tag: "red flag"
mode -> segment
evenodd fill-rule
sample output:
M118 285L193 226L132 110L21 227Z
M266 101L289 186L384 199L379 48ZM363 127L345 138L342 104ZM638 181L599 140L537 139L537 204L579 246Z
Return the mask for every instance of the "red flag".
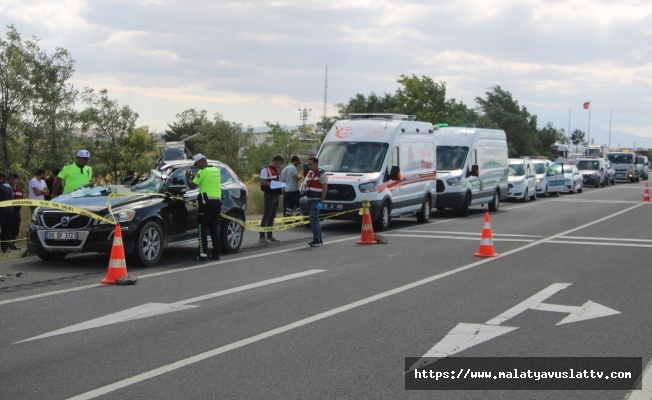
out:
M583 104L583 108L585 109L589 109L590 103L591 102L586 102Z

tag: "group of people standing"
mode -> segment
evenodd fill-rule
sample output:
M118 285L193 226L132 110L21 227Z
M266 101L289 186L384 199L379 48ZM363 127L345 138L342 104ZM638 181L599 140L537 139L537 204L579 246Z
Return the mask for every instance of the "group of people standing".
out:
M264 193L263 208L263 216L261 222L261 227L273 227L280 201L280 196L283 195L283 202L284 216L288 217L300 210L300 202L301 194L299 188L300 175L297 168L301 163L299 157L295 155L291 159L289 164L279 173L279 169L284 162L283 157L277 156L261 170L259 178L261 189ZM313 235L313 240L307 244L313 247L319 247L323 244L319 219L319 213L322 208L327 192L327 174L318 167L318 158L310 157L306 165L304 192L303 195L307 197L310 223ZM259 232L259 243L270 243L279 242L271 232Z
M62 169L54 168L50 176L46 178L47 173L45 169L41 168L37 170L35 176L29 181L27 192L19 183L20 176L16 173L5 174L0 172L0 201L29 199L34 200L52 200L62 193L69 193L73 190L91 181L92 177L92 168L86 165L90 159L90 153L86 150L79 150L75 163L68 164ZM15 242L19 235L21 223L21 205L11 207L0 207L0 248L2 252L18 249ZM36 207L32 206L32 213ZM65 182L65 186L60 183Z

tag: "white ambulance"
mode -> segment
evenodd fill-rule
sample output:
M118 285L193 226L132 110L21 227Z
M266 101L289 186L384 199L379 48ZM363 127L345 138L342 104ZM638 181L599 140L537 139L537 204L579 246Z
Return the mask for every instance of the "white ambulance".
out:
M507 180L508 172L507 162L508 158L506 135L503 130L485 129L473 127L450 127L441 127L435 131L436 141L437 177L437 192L436 209L441 211L447 208L451 208L459 211L460 215L466 217L469 213L469 206L482 206L487 203L490 211L497 211L501 200L506 199L508 192L508 184Z
M370 213L375 229L380 231L388 229L392 218L415 215L419 222L429 222L432 206L436 199L435 143L434 127L431 123L415 121L415 116L392 114L350 114L347 119L336 122L326 136L318 153L319 167L326 172L328 179L328 189L321 215L325 216L360 208L364 199L370 200ZM350 212L334 218L344 219L361 218L357 212ZM307 215L306 206L302 204L302 212Z

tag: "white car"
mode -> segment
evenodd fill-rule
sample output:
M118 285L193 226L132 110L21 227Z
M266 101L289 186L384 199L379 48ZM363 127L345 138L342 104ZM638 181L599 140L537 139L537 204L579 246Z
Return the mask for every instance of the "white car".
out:
M554 164L550 169L556 172L564 174L564 191L573 194L576 192L581 193L583 190L583 179L582 175L574 164L560 163L558 164Z
M583 178L583 183L589 185L597 187L605 187L607 184L607 178L605 164L606 159L598 158L579 158L576 162L576 166Z
M525 202L529 199L536 200L537 193L536 186L536 176L534 168L529 158L523 159L508 159L508 198L517 199Z

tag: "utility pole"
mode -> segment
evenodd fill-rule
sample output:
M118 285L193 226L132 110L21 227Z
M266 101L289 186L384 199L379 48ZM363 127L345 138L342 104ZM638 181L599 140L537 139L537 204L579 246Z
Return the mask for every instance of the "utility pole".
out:
M300 120L302 121L302 125L305 127L307 119L308 119L308 112L313 110L311 109L305 109L305 107L302 111L302 109L298 109L300 113Z

